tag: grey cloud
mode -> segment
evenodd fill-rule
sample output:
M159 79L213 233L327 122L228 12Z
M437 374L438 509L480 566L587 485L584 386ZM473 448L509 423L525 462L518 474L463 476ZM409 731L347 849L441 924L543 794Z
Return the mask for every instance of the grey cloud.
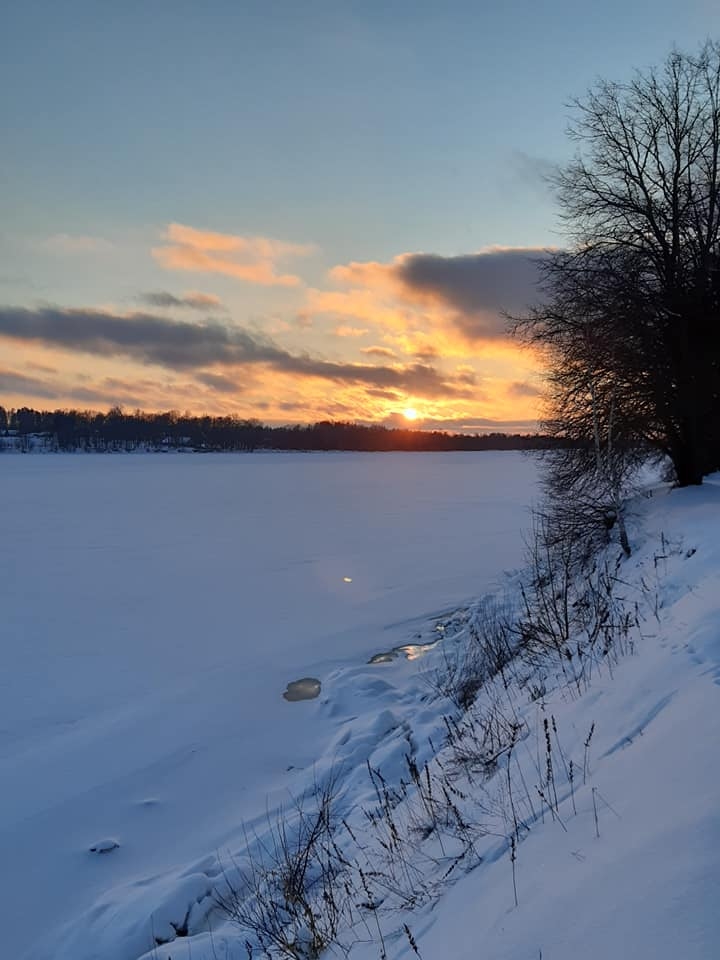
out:
M458 370L457 377L458 382L467 384L473 386L477 384L477 375L471 370Z
M441 374L436 368L420 362L400 367L330 361L304 354L292 354L260 334L223 324L210 322L195 324L145 313L122 316L91 310L48 307L36 309L0 307L0 336L27 342L36 342L100 356L127 356L141 363L154 364L177 370L198 370L209 365L239 366L261 364L278 371L337 382L365 384L374 387L399 389L428 396L471 396L474 378L465 373L458 376Z
M276 369L323 378L335 381L359 383L382 388L394 388L430 397L447 395L470 396L473 392L465 387L470 385L467 377L445 376L433 367L422 363L416 363L400 368L362 364L343 363L314 359L308 356L293 356L283 352L282 358L270 364Z
M516 397L533 397L540 396L542 392L540 388L532 384L525 382L515 381L507 389L507 393Z
M411 291L434 295L456 311L454 321L459 330L470 339L498 338L507 335L507 325L502 312L520 313L537 300L539 291L539 262L548 256L547 251L521 248L514 248L450 257L428 254L414 254L406 257L398 267L398 276Z
M369 356L380 356L388 358L395 358L396 354L392 349L382 346L378 346L374 345L369 347L361 348L360 352Z
M60 395L70 399L90 404L113 405L124 407L141 407L144 399L129 385L125 388L118 385L112 386L106 382L101 384L96 388L76 387L62 390Z
M31 369L40 373L53 374L57 374L58 372L57 368L49 366L45 364L32 361L27 361L25 365L27 369Z
M0 370L0 393L13 393L36 396L54 400L58 395L57 390L39 378L28 376L5 370Z
M385 390L378 388L370 388L366 391L368 395L383 399L394 401L402 401L402 394L392 390Z
M70 387L41 379L0 369L0 393L16 393L24 396L54 400L67 398L87 403L115 403L123 405L139 405L139 398L134 390L134 386L111 378L106 378L95 388L78 386Z
M214 390L218 392L234 394L240 392L241 388L236 379L222 375L205 372L199 372L195 374L195 379Z
M222 302L213 295L198 293L190 293L179 297L167 291L150 291L139 295L137 299L148 306L158 308L171 308L190 309L200 311L212 311L225 310Z
M98 311L47 307L34 310L22 308L0 307L0 335L23 341L38 342L102 356L126 355L145 363L155 363L177 369L198 367L211 362L231 362L241 347L231 343L228 329L218 324L194 324L176 321L150 314L138 313L125 317Z
M418 359L430 359L439 356L439 350L435 347L429 344L427 344L420 347L416 350L415 355Z

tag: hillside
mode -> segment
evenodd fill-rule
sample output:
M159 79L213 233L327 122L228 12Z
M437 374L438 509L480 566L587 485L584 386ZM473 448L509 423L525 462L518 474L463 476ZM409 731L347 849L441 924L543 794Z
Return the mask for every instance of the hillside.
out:
M587 693L576 700L560 687L544 697L544 707L518 705L524 715L554 716L565 755L582 765L586 735L594 724L586 786L577 789L575 814L562 783L559 815L564 826L549 819L534 826L519 848L517 863L518 907L514 909L508 856L481 866L447 895L427 919L419 944L423 957L568 960L632 957L636 960L706 960L717 955L720 931L720 763L720 486L710 484L654 497L642 504L640 547L621 572L629 593L646 588L657 600L657 620L648 608L634 652L594 678ZM597 830L591 791L595 791Z

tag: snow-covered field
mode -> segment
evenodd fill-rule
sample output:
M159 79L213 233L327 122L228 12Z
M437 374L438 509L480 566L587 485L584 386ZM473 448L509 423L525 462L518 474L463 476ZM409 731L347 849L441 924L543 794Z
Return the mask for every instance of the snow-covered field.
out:
M516 603L529 574L502 575L520 565L537 475L534 463L517 454L448 455L10 456L2 457L2 689L0 693L0 957L36 960L247 960L246 933L222 916L215 901L276 856L282 809L291 847L298 802L311 814L318 790L332 780L340 826L332 841L354 865L336 891L352 883L353 926L339 937L355 960L378 958L529 960L715 960L720 936L720 474L699 488L673 491L657 484L630 504L631 558L612 545L578 584L568 617L599 626L595 642L576 630L557 653L531 654L532 645L482 685L468 714L439 691L439 678L476 645L493 609L471 598L503 586ZM316 699L287 703L281 692L301 677L320 681ZM301 909L288 956L316 957ZM281 879L284 923L301 901ZM403 645L410 656L377 658ZM599 576L600 592L584 591Z
M0 954L18 960L133 960L153 950L153 938L174 939L173 923L201 930L221 863L242 853L245 831L302 791L324 762L341 767L349 786L364 773L366 761L403 753L397 730L439 726L439 711L420 709L424 661L401 658L369 667L367 660L398 645L437 639L436 619L501 582L503 571L519 566L537 466L519 453L433 455L318 454L66 456L3 456L0 465L0 611L2 634L0 685ZM289 681L317 677L323 686L317 700L289 704L281 696ZM202 956L202 942L185 937L157 957ZM213 947L221 957L234 955L222 937ZM426 957L450 956L435 946Z

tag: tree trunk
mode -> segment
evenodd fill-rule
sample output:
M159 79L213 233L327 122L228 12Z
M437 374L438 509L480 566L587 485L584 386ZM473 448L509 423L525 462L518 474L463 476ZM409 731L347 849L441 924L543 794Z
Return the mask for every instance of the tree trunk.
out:
M692 431L690 424L684 423L683 436L671 452L671 457L675 471L677 484L679 488L694 485L701 485L703 481L703 472L698 451L691 438Z

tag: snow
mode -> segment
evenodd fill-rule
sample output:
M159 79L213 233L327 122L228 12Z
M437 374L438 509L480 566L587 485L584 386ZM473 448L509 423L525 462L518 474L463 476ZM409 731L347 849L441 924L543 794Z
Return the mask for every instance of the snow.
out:
M641 544L623 572L628 583L644 581L658 594L659 618L644 625L645 635L634 655L621 661L614 675L596 679L587 695L570 703L560 690L546 701L545 714L554 714L569 755L582 759L582 738L594 722L592 782L597 792L600 836L596 836L591 794L579 790L575 817L566 802L565 831L553 822L532 830L518 851L519 906L514 908L508 857L478 870L443 899L420 943L424 957L447 955L460 960L478 956L478 943L492 960L516 960L539 957L566 960L632 956L644 960L707 960L718 955L720 936L720 775L717 762L720 730L720 476L703 487L658 495L641 507ZM473 924L456 923L472 909Z
M438 679L489 608L472 598L501 588L516 596L523 543L537 473L533 462L518 454L443 455L110 456L4 457L2 604L5 637L0 705L0 845L3 954L29 960L241 960L246 936L213 909L217 893L242 884L247 864L269 849L279 810L292 816L295 801L334 779L341 812L359 843L339 838L345 852L380 873L386 863L381 796L367 769L381 772L392 796L394 827L403 838L406 876L384 892L378 916L388 958L413 957L405 923L423 959L606 960L710 960L718 955L720 882L720 474L696 490L670 491L661 485L632 503L633 555L619 566L615 586L638 623L628 631L627 648L596 663L588 684L569 686L551 665L485 682L470 712L477 720L499 704L518 727L517 745L482 773L459 759L449 733L468 720L440 693ZM421 788L398 789L411 763L452 785L460 820L427 830ZM546 729L552 743L554 804L543 775ZM365 930L350 955L360 960L381 955ZM510 813L518 819L514 892ZM315 692L304 702L285 702L283 691ZM465 827L482 822L466 850Z
M404 683L418 674L418 664L403 658L382 668L365 666L373 654L416 641L436 617L488 588L519 562L536 473L534 462L516 453L449 454L370 454L136 455L3 455L0 523L5 547L0 557L3 663L0 685L0 845L3 953L30 960L134 960L149 949L149 935L166 938L211 888L219 851L240 850L244 830L302 788L315 762L329 751L357 768L395 725L415 711L414 693ZM314 702L286 703L282 692L299 677L320 679L323 693ZM120 846L101 857L88 851L108 837Z

